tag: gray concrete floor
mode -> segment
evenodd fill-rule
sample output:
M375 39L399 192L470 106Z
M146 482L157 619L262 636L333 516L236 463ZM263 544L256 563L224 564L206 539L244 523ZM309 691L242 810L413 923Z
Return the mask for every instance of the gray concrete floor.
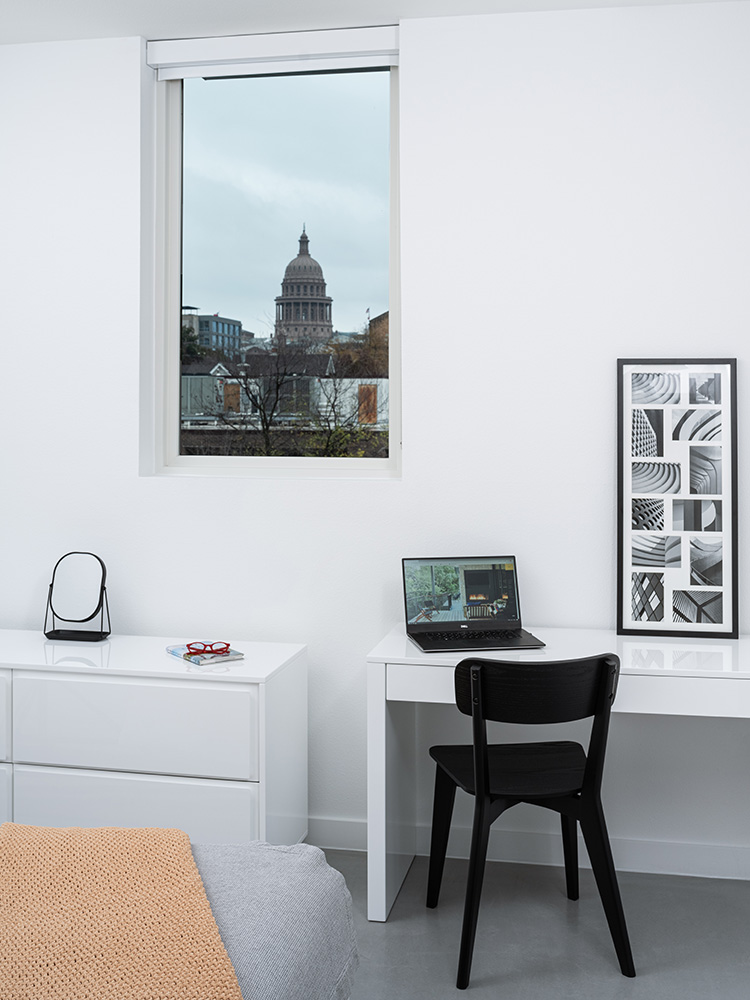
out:
M427 859L417 857L386 923L366 921L366 855L358 852L325 851L330 865L343 873L353 898L360 962L351 1000L439 1000L471 995L476 1000L722 1000L747 1000L750 996L750 882L630 873L618 874L637 972L635 980L621 976L593 878L588 870L581 870L580 900L572 902L566 899L562 868L493 863L487 865L471 979L468 991L456 991L455 980L467 862L448 859L438 908L429 911L424 905Z

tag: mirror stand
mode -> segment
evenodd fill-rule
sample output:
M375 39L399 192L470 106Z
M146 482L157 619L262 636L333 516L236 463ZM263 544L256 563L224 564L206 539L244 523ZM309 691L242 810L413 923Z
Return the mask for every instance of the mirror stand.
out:
M44 623L44 634L48 639L81 642L95 642L104 640L110 635L111 627L106 586L106 568L99 556L88 552L69 552L59 559L54 568L49 588ZM59 627L59 623L77 625L90 623L94 626L98 615L98 629L92 627L84 629ZM84 604L80 603L80 590L84 591ZM90 614L84 614L95 601L95 605ZM65 608L65 614L60 613L60 607ZM89 560L96 561L93 569ZM91 589L86 592L86 582ZM75 611L75 615L71 615L70 609Z

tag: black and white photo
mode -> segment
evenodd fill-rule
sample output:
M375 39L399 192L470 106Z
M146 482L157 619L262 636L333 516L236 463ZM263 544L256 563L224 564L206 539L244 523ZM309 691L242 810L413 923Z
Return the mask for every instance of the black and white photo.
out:
M738 637L736 374L736 360L619 360L618 365L618 531L617 634L720 637Z

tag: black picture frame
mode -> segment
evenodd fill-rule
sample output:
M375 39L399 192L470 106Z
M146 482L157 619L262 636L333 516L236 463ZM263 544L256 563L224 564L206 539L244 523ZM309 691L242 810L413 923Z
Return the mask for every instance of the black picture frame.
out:
M617 634L719 638L739 637L737 542L738 509L737 490L737 359L617 359L617 405L618 522L617 533Z

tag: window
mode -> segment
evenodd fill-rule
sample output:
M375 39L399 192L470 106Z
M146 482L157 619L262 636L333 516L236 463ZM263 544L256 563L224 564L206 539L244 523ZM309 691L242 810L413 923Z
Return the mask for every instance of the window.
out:
M195 56L194 43L149 43L149 60L171 84L167 103L172 135L170 185L180 181L179 198L171 191L171 253L180 246L179 280L168 290L166 373L164 471L310 470L316 473L396 474L399 466L398 313L394 183L395 47L380 55L370 33L387 31L393 41L396 29L360 29L342 34L359 42L347 56L330 55L337 32L317 32L286 39L288 55L270 63L258 59L172 62L174 45ZM300 39L326 53L297 62L290 53ZM188 332L205 328L207 320L223 335L206 345ZM194 40L227 45L237 39ZM249 41L268 47L270 35Z
M359 422L362 424L373 424L377 422L377 385L364 384L360 384L358 391L358 408Z

